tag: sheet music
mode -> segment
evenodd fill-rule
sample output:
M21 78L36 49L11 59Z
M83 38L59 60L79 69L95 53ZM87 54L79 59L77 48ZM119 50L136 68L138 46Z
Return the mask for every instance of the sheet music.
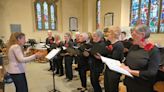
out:
M50 60L51 59L58 54L61 49L60 48L56 48L56 49L51 50L46 57L46 58Z
M119 73L121 73L131 77L133 77L128 71L120 67L121 65L120 61L109 58L108 58L101 56L100 56L102 61L107 65L109 69Z
M49 45L45 45L46 48L50 48L50 46Z
M63 50L64 50L68 49L64 46L62 46Z
M0 66L0 69L2 69L2 66Z
M73 48L78 49L80 47L76 46L73 46Z

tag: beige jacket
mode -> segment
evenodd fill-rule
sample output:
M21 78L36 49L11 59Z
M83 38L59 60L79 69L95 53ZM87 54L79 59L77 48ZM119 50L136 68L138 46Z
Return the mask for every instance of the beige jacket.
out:
M27 57L25 57L23 53L20 45L16 44L14 45L12 45L9 49L8 55L9 63L8 67L7 68L8 73L13 74L17 74L26 72L25 71L25 63L30 61L36 58L36 55L32 55Z

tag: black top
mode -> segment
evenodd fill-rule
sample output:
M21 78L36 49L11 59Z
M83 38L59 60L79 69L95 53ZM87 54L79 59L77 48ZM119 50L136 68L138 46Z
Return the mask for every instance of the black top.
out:
M47 49L48 52L50 52L52 48L51 48L52 43L53 45L54 37L50 38L52 39L46 38L46 45L49 45L51 47Z
M78 46L78 45L80 42L76 39L75 38L73 42L74 46Z
M52 39L46 38L46 43L47 45L52 44L53 44L54 38L55 37L50 38Z
M134 76L134 78L130 78L126 76L125 83L126 84L130 83L134 84L138 83L137 86L150 85L152 85L154 81L156 75L159 67L160 58L160 54L158 49L157 47L153 47L153 49L149 51L144 50L144 48L141 48L137 45L133 45L130 49L125 62L126 65L130 67L129 68L134 70L138 70L140 71L139 76L139 77Z
M70 54L65 56L73 56L75 53L76 55L76 53L73 47L73 43L70 39L69 41L64 43L64 45L66 48L66 50L64 50L60 53L68 53Z
M129 50L132 45L132 41L125 39L127 40L122 41L122 42L124 46L124 48ZM128 51L124 51L124 56L126 57L128 53Z
M56 43L50 44L50 50L58 48L62 49L61 50L57 55L57 57L61 58L62 56L59 54L62 53L63 50L62 45L63 47L63 42L61 40L58 44Z
M161 58L160 66L164 66L164 48L159 48L160 52Z
M107 48L106 50L106 45L104 41L99 41L101 42L95 42L97 43L93 42L92 45L92 47L90 51L90 57L92 62L92 66L97 67L98 69L98 67L102 68L103 67L103 63L102 63L101 59L99 59L95 58L94 54L95 55L98 53L102 55L103 56L107 56L108 52Z
M89 64L88 63L88 57L84 56L83 52L84 52L86 48L87 50L88 44L86 42L83 42L79 44L81 46L77 49L78 51L77 57L78 59L78 67L85 66L89 67L88 66Z
M63 42L61 41L57 44L58 43L54 43L50 44L50 49L53 50L51 49L61 48L62 50Z
M117 41L116 43L112 44L111 44L113 48L111 51L108 52L111 54L108 54L108 57L113 59L118 60L121 62L123 60L124 56L124 51L123 53L124 47L122 43L123 42Z

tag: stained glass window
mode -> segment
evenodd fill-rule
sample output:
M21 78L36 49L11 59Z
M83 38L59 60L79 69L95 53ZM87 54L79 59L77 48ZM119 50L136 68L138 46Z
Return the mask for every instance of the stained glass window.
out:
M131 11L131 20L130 25L132 26L136 25L136 23L138 19L139 15L138 17L139 9L139 0L132 0Z
M57 13L56 9L57 9L54 1L52 0L34 0L35 14L36 20L35 18L36 22L36 29L41 30L56 30L57 17L56 14L57 16L56 11Z
M40 3L37 3L36 6L37 17L37 21L38 29L42 29L42 25L41 14L41 7Z
M151 32L157 32L158 26L158 21L159 17L158 19L159 11L160 6L159 8L160 4L160 0L151 0L150 11L149 25L150 27Z
M148 20L147 22L148 18L148 12L149 8L148 10L149 2L149 0L141 0L141 2L140 9L141 7L140 13L140 17L142 24L147 24Z
M100 0L97 0L97 13L96 20L97 26L96 26L98 30L100 27L100 17L101 5Z
M145 24L150 27L151 32L153 33L164 32L164 0L131 0L131 13L130 26L135 26L136 23L139 19L140 23ZM139 6L141 7L138 7Z
M43 19L44 23L45 29L49 29L48 18L48 6L46 2L44 2L43 6L44 12L44 16L43 14L44 17L44 21Z
M164 32L164 0L162 2L161 16L160 23L160 32Z
M50 6L51 18L51 29L55 29L55 15L54 6L52 5Z

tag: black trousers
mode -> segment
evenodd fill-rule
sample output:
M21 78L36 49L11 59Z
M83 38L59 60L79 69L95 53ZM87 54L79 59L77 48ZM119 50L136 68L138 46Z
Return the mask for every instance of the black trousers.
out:
M54 70L52 69L53 67L53 63L50 59L49 62L50 67L49 70ZM47 49L48 54L51 50L49 49Z
M59 57L61 56L57 57L56 66L57 71L56 74L64 75L62 74L64 74L63 65L63 57Z
M50 68L49 70L53 70L53 72L56 68L56 64L57 60L56 58L51 59L53 60L49 60Z
M134 76L134 78L131 78L126 76L124 80L124 84L126 85L127 91L128 92L156 92L153 90L153 86L154 84L152 81L152 83L148 81L146 81L140 78Z
M104 84L105 92L119 92L119 82L121 74L118 73L110 70L107 68L106 68L104 76Z
M22 74L10 74L16 88L16 92L28 92L28 87L26 78L25 73L20 73Z
M87 78L86 73L88 69L88 67L86 66L78 66L78 69L81 82L82 87L86 88L87 86Z
M73 57L71 56L65 56L65 60L64 58L65 64L65 68L66 78L70 79L71 81L73 77L72 67L73 59Z
M90 66L90 70L91 76L90 74L91 81L92 87L93 85L94 92L102 92L102 91L101 87L99 83L99 77L101 72L102 74L102 69L104 68L100 67L96 67Z
M55 71L57 67L57 58L56 57L49 61L50 63L50 70Z

